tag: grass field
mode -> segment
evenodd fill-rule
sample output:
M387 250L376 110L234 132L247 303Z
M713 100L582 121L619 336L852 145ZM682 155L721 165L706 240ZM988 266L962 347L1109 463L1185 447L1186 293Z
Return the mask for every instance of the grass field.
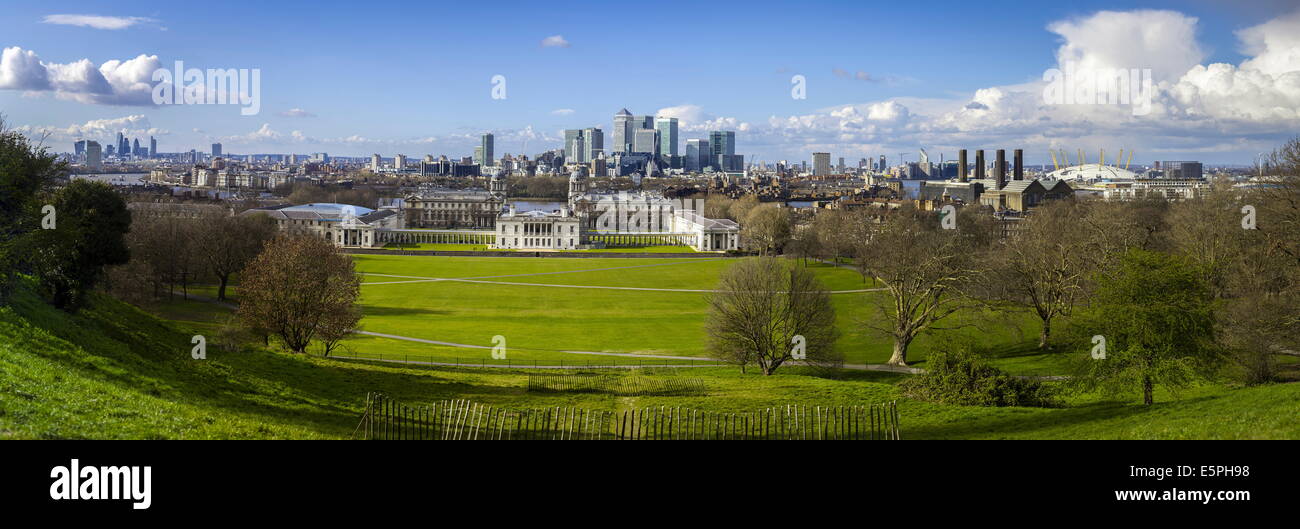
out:
M405 403L424 404L448 398L464 398L509 408L572 406L617 412L654 406L677 406L736 412L786 404L847 405L899 400L903 438L1300 438L1300 383L1238 389L1215 385L1193 388L1175 396L1161 390L1153 408L1118 403L1090 395L1070 397L1065 408L987 408L930 404L901 398L895 385L904 375L849 371L828 379L801 368L786 369L774 376L743 374L731 367L690 369L688 375L705 379L706 397L620 397L601 394L527 393L525 369L436 368L326 359L254 349L231 354L211 347L205 360L190 359L190 335L212 331L212 319L223 314L216 305L178 300L154 308L174 319L163 321L128 305L99 296L79 315L71 316L46 306L28 292L22 292L11 306L0 307L0 438L347 438L360 418L366 392L381 391Z
M502 258L359 255L353 257L365 281L362 289L363 329L371 332L463 344L490 346L493 336L505 336L511 357L521 360L553 360L573 356L566 351L706 357L705 315L707 291L714 289L723 270L736 262L733 258L701 259ZM851 269L811 261L809 265L833 296L841 336L837 345L849 363L884 363L889 357L892 342L863 324L877 318L881 292L852 292L880 288ZM1050 374L1052 363L1035 362L1035 354L1023 348L1036 336L1036 322L1026 313L980 313L966 314L946 323L957 330L930 332L912 345L911 360L923 363L927 350L938 344L973 340L1017 356L1006 358L1007 368L1026 374ZM376 354L382 351L422 352L417 343L364 338L348 344L359 351ZM480 350L468 349L459 351L426 351L432 360L487 354Z

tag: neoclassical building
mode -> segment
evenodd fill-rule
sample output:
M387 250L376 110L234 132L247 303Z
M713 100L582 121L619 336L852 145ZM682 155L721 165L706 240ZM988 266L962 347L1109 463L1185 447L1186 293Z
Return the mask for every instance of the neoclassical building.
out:
M242 214L265 214L274 218L282 229L305 231L346 247L382 247L392 244L408 248L436 244L486 245L491 248L515 250L569 250L666 245L687 245L698 251L726 251L740 248L739 224L727 219L711 219L659 194L643 192L589 193L586 172L581 168L570 177L568 202L554 211L519 211L512 205L506 206L504 174L492 177L489 190L424 190L406 197L400 206L375 209L339 204L282 205L248 210Z

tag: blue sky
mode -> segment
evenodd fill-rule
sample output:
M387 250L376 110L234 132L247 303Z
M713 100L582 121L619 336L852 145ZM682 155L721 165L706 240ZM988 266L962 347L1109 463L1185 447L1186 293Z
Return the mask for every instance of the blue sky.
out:
M1045 158L1048 144L1071 148L1118 147L1153 139L1149 132L1107 144L1109 132L1036 134L1022 126L979 125L982 134L953 133L938 116L973 97L979 89L1034 82L1055 65L1064 38L1047 27L1059 21L1088 19L1100 11L1171 10L1191 18L1203 64L1249 61L1236 32L1289 14L1294 4L1277 2L1243 6L1236 2L1081 2L1042 4L1017 2L719 2L586 3L492 2L309 2L140 3L67 1L55 3L9 2L0 21L0 46L34 53L42 63L104 62L152 55L168 69L176 59L198 68L259 68L262 74L261 113L242 117L236 107L102 104L50 90L6 89L0 72L0 108L11 126L53 131L53 142L119 129L157 135L163 151L183 151L223 140L229 153L326 151L336 155L402 154L468 156L473 136L484 131L498 132L498 152L519 152L526 138L528 155L558 146L561 129L610 125L612 114L624 106L637 115L673 109L694 125L681 133L683 142L714 126L737 128L741 152L763 160L806 159L813 148L850 158L912 150L949 151L951 146L1027 148L1031 161ZM1224 130L1224 136L1185 141L1175 128L1164 143L1129 146L1159 156L1248 163L1243 157L1300 129L1285 115L1260 126ZM836 108L855 106L864 113L873 105L898 100L912 117L898 121L830 119ZM128 28L108 29L45 21L56 14L138 17ZM791 75L807 77L807 99L790 98ZM506 100L491 99L491 77L506 76ZM561 35L567 46L542 46L542 40ZM1113 136L1132 128L1117 123ZM307 117L281 115L294 108Z

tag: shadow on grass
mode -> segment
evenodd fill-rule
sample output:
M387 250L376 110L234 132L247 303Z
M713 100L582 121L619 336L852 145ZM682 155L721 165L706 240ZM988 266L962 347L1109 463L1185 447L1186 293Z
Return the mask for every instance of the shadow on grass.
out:
M451 314L451 311L413 307L395 307L373 306L363 306L362 311L365 316L401 316L424 315L444 315Z
M972 413L949 423L908 426L907 409L902 407L905 438L916 439L956 439L1014 437L1033 431L1065 429L1089 423L1121 420L1148 413L1159 414L1162 408L1173 406L1186 406L1215 398L1209 396L1154 404L1151 408L1142 405L1112 401L1065 408L990 408L1005 411L1007 415L994 418ZM1034 436L1041 438L1060 438L1065 432ZM969 407L967 409L990 409Z

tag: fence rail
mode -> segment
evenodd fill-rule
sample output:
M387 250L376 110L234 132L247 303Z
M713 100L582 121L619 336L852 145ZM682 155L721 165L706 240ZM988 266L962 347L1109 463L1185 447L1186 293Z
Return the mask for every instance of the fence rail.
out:
M368 393L366 409L353 437L377 440L900 440L899 416L895 402L856 406L831 406L787 405L740 413L714 412L686 408L662 406L617 412L566 407L519 410L508 410L467 400L444 400L429 406L411 406L391 399L381 393Z

